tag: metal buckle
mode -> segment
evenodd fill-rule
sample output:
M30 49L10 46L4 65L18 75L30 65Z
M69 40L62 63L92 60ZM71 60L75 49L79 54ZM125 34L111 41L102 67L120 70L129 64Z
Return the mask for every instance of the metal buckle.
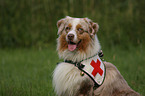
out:
M74 65L80 69L84 68L86 66L84 65L79 62Z
M78 62L74 65L77 67L79 67L80 63Z

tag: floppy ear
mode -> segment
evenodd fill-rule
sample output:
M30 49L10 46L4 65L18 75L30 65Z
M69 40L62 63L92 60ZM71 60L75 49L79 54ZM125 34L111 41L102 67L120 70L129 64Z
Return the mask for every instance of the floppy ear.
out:
M97 23L95 23L91 20L87 18L84 18L85 20L89 25L89 32L92 37L98 32L99 26Z
M60 19L57 23L58 31L58 35L60 35L64 29L66 22L70 19L72 18L68 16L64 17L66 18Z
M57 22L58 33L56 34L60 35L62 32L64 28L64 23L65 19L62 19Z

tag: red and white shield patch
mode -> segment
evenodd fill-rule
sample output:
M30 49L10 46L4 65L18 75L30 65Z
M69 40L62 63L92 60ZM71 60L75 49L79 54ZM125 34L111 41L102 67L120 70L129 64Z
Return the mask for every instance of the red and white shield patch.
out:
M81 63L86 66L82 69L82 70L91 76L91 78L93 78L95 82L99 85L102 85L105 78L105 66L102 61L97 54L96 56L91 58L91 59L86 60L82 62Z

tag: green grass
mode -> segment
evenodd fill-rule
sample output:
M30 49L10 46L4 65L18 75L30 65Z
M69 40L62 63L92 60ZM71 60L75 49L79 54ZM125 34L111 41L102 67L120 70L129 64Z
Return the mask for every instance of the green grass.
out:
M144 83L145 75L145 69L144 71L145 65L145 50L144 52L145 47L140 47L142 46L135 48L137 47L134 47L130 46L130 47L126 49L119 47L118 47L107 49L104 50L104 59L109 62L113 63L118 69L128 83L130 87L141 94L143 95L141 96L145 96L145 81Z
M54 96L54 94L52 86L52 73L55 66L57 62L58 58L56 52L53 48L49 48L51 49L42 50L30 49L20 49L12 50L8 49L4 50L0 50L0 96Z
M0 96L53 96L56 94L53 92L52 83L52 73L55 67L57 62L59 61L55 47L51 47L53 48L43 49L39 50L31 48L32 49L0 49ZM145 90L144 92L145 86L145 81L144 83L145 75L145 69L144 71L145 66L144 61L145 63L145 52L142 47L133 48L131 47L126 50L121 48L122 47L107 48L103 47L104 51L104 56L105 60L111 62L115 65L117 66L117 67L128 83L132 88L140 93L144 96L145 94Z

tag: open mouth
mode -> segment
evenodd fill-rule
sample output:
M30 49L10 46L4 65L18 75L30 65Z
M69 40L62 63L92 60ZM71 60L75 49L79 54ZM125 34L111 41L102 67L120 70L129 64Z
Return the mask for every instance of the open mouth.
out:
M68 50L70 51L74 51L76 49L78 45L81 41L81 40L77 43L75 43L71 41L68 42Z

